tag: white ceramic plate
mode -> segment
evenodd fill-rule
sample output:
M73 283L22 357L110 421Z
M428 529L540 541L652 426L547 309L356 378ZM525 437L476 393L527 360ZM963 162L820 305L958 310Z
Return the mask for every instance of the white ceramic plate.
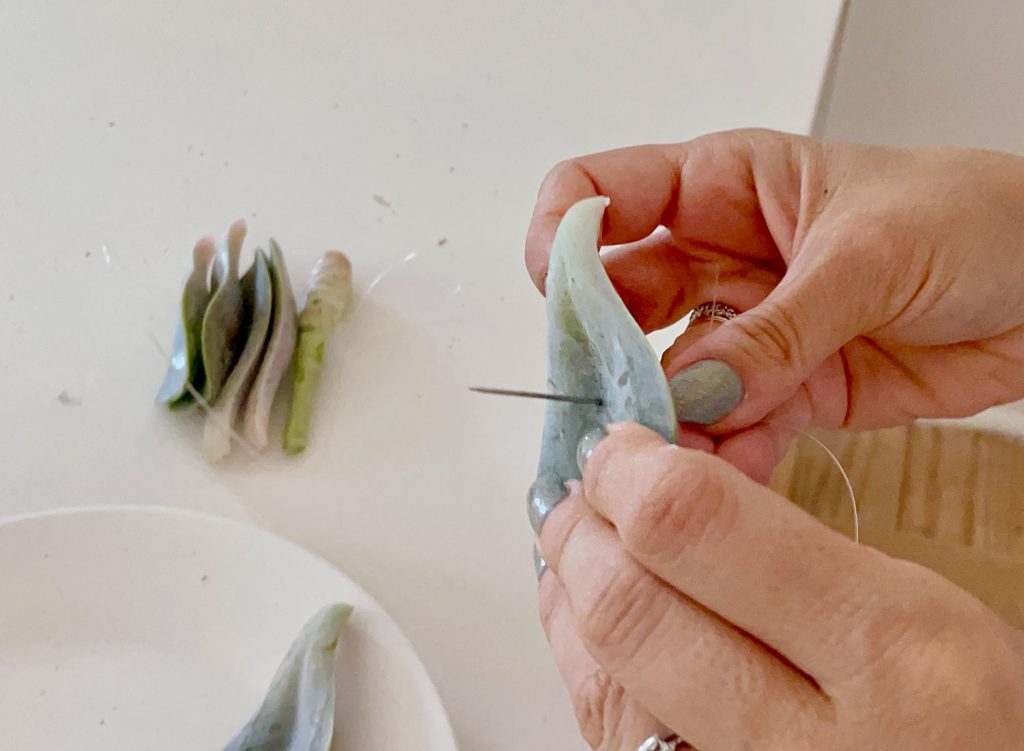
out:
M189 512L121 507L63 511L0 521L0 721L4 748L82 751L218 751L245 722L258 705L278 663L306 619L328 601L346 601L356 606L339 655L336 749L381 748L454 751L456 745L438 695L409 643L377 603L339 571L293 544L249 526Z

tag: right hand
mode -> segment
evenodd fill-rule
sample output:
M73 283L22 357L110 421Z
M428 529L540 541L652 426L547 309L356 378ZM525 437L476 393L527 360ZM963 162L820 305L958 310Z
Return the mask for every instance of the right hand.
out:
M703 301L719 300L746 312L728 323L688 330L667 352L663 361L670 377L701 360L721 360L737 372L743 385L743 401L708 427L719 453L731 461L759 453L761 465L775 464L785 447L781 430L758 423L771 413L789 428L875 428L907 423L919 418L959 417L1024 397L1024 158L965 149L907 150L833 143L768 131L735 131L709 135L683 144L633 147L571 160L556 167L543 183L527 239L526 260L535 283L543 290L549 248L559 221L573 202L599 193L611 197L602 243L625 245L607 254L606 267L627 305L647 332L668 326ZM749 473L765 476L764 465Z
M604 751L634 751L642 739L668 727L701 751L1020 751L1024 734L1024 637L974 597L933 572L854 543L720 459L666 444L659 434L634 424L615 424L586 460L582 480L569 482L569 496L555 507L539 532L540 552L551 569L540 578L541 617L557 664L571 694L581 730L592 747Z

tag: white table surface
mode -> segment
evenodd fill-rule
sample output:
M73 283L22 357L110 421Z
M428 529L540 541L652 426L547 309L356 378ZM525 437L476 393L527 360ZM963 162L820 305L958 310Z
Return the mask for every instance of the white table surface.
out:
M608 0L403 2L399 0L175 2L0 2L0 330L0 515L97 503L157 504L198 509L266 526L333 561L381 601L415 644L443 694L465 750L580 749L571 711L538 628L524 493L534 476L543 406L471 395L467 385L544 386L544 310L521 265L522 241L537 186L547 169L562 158L620 145L685 139L709 130L750 125L809 130L841 0L622 2ZM327 360L330 375L310 452L296 462L273 457L212 470L200 458L197 419L173 419L151 405L165 365L150 337L168 346L184 262L197 235L219 231L240 215L251 224L250 249L272 234L281 242L299 288L319 253L332 246L350 253L360 288L406 257L357 309Z

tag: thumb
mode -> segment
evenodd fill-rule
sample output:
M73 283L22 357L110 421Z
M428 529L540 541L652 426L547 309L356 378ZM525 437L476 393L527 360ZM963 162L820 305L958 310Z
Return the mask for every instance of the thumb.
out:
M865 298L836 283L847 275L822 268L795 277L792 270L761 303L726 322L700 320L691 325L663 357L680 422L710 425L729 431L753 424L788 400L814 371L863 330L866 322ZM843 384L841 365L837 358L837 379Z

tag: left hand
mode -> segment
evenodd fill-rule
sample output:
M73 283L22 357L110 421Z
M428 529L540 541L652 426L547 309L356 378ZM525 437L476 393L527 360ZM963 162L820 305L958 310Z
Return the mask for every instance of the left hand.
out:
M750 129L708 134L684 143L636 146L568 160L555 167L542 184L526 240L527 268L543 291L551 243L565 212L580 199L602 194L610 199L601 234L602 261L623 301L645 331L662 330L704 302L725 302L743 313L733 320L689 328L663 355L666 375L678 385L677 417L698 428L682 431L681 443L713 452L764 482L796 433L808 427L859 430L909 424L916 419L962 417L1024 397L1024 157L965 149L895 149L878 146L827 143L797 135ZM691 365L713 359L732 371L742 385L707 399L693 391Z
M667 444L652 431L631 424L612 426L585 465L582 483L572 483L569 496L554 508L541 531L539 546L550 569L540 580L541 617L560 670L570 690L585 740L600 751L634 751L646 737L669 728L700 751L800 751L882 749L942 751L1019 749L1024 732L1024 637L972 596L927 569L855 544L715 456Z

